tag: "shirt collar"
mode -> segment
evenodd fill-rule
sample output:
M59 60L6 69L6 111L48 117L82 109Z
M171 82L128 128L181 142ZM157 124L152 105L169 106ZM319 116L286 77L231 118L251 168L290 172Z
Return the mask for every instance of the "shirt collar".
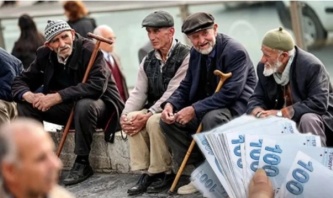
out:
M172 51L176 45L177 44L177 40L175 39L174 39L170 48L167 55L166 60L168 59L172 52ZM157 59L162 61L162 58L160 52L157 50L155 50L155 56Z

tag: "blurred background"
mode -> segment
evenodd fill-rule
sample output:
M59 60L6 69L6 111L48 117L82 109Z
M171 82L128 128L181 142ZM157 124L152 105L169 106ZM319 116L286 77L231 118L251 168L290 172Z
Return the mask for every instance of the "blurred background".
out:
M325 64L327 69L331 76L333 75L333 1L299 1L295 4L288 1L162 1L83 1L90 13L90 16L96 20L97 25L105 24L113 28L116 36L115 51L120 57L129 88L133 87L136 81L136 76L139 64L138 52L140 48L149 42L145 29L141 27L141 23L144 17L156 10L164 10L172 14L175 20L176 38L181 41L189 44L185 36L181 32L181 27L183 19L189 14L200 11L209 12L215 17L219 32L227 34L233 37L242 43L248 51L255 66L261 58L261 40L265 32L270 29L282 26L292 33L297 41L298 45L314 54ZM0 46L11 52L15 41L19 38L20 32L17 21L19 16L26 13L32 16L40 32L44 32L45 25L48 19L60 19L67 20L64 14L61 1L17 1L9 5L2 6L0 9ZM4 2L0 0L0 5Z

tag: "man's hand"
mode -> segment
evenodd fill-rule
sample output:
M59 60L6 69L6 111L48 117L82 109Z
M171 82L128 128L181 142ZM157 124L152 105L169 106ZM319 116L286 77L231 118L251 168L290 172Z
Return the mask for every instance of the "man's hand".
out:
M59 93L52 93L54 94L49 94L38 97L33 101L33 107L39 109L37 110L43 111L43 112L48 110L53 106L62 102L62 99Z
M173 106L169 103L167 103L164 108L164 109L161 114L161 120L164 122L168 124L171 124L175 122L175 117L173 113Z
M249 186L249 198L273 198L273 188L270 180L263 169L258 169L252 179Z
M150 111L149 113L143 114L145 113L141 113L134 116L130 119L128 119L126 115L123 115L121 118L121 122L120 120L121 126L122 128L125 133L131 136L134 136L144 128L145 128L146 124L147 121L152 114Z
M279 110L265 110L267 111L262 111L259 118L265 118L271 116L276 116L278 111Z
M39 97L44 96L44 94L40 93L33 93L30 91L27 92L22 95L22 98L29 103L33 104L36 99L37 101Z
M177 122L183 125L187 124L188 122L192 120L195 116L195 111L193 107L194 106L189 106L182 109L182 110L176 113L176 119L175 117L176 122Z

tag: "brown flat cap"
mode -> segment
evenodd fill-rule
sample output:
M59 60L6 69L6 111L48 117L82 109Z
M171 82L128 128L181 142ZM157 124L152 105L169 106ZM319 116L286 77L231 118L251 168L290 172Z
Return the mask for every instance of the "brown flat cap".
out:
M158 28L165 27L170 27L174 26L174 22L173 18L168 12L162 11L155 11L144 18L142 22L142 27L154 27Z
M200 31L200 30L207 29L213 27L214 23L214 18L211 14L203 12L197 12L187 17L182 26L182 32L186 34L189 34Z

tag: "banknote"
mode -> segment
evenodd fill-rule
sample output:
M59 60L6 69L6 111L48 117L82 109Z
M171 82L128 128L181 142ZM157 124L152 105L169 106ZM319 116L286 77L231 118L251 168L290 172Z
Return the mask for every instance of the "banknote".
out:
M296 156L290 168L284 181L280 187L279 191L275 197L280 198L294 198L298 197L303 198L331 198L332 196L333 176L333 172L325 166L313 158L301 151L299 151Z
M274 190L278 191L287 174L292 163L296 155L299 150L314 155L309 155L317 160L320 160L320 155L324 155L327 150L327 148L320 147L321 145L320 137L313 135L300 135L289 135L277 137L265 137L263 138L258 167L263 168L271 180ZM251 174L248 179L252 178ZM312 148L312 147L320 146L316 148Z
M228 194L223 187L220 182L216 175L206 160L205 162L198 167L192 172L191 176L191 180L198 190L202 193L204 197L215 198L229 198Z
M228 129L222 131L218 131L214 133L205 133L208 142L213 151L213 152L222 168L222 170L226 172L225 177L230 186L237 197L245 197L246 195L243 176L240 146L244 141L244 134L270 134L293 133L298 133L296 126L294 122L288 119L273 117L265 119L258 119L252 122L245 125L242 125L236 128Z

